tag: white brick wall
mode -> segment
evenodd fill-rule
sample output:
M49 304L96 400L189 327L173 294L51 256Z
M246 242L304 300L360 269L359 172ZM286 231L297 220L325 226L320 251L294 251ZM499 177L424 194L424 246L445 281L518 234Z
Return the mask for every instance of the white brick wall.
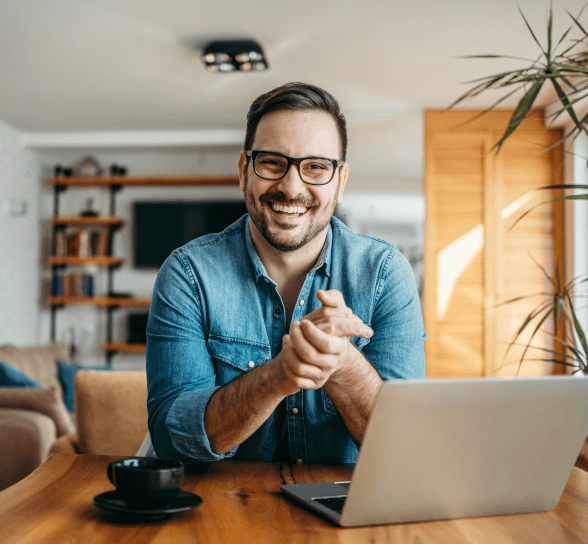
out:
M0 120L0 344L11 343L22 346L38 343L38 322L40 302L39 269L40 252L38 210L37 206L39 173L35 154L22 146L19 131Z

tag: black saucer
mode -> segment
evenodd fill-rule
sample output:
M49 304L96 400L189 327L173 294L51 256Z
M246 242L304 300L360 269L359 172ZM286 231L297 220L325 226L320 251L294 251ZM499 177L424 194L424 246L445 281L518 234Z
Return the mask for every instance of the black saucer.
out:
M116 490L97 495L93 500L94 504L103 509L117 513L143 517L156 517L163 516L192 509L198 506L202 503L202 498L195 494L189 492L181 491L177 496L165 503L159 503L152 506L146 505L139 507L133 507L128 505L118 494Z

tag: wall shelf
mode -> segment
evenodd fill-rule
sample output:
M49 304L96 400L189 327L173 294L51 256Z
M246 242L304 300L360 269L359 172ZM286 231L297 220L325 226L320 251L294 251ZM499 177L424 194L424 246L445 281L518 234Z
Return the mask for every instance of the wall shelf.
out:
M63 296L59 297L55 296L50 296L46 298L46 303L50 305L68 305L83 304L100 306L123 307L149 307L151 302L150 298L118 297L85 297Z
M124 260L116 257L104 255L106 256L77 257L79 256L50 256L47 260L49 265L64 266L87 265L92 264L104 266L119 266L123 264Z
M125 221L117 217L111 216L99 216L91 217L73 216L67 217L51 217L49 221L51 225L64 227L71 226L89 227L93 226L98 227L112 227L121 228L125 223Z
M239 176L215 175L202 175L198 176L88 176L52 177L49 181L53 188L54 196L54 207L53 216L49 220L53 230L52 255L47 258L47 262L52 268L53 286L51 296L46 297L46 303L51 307L51 338L53 342L56 337L56 316L58 309L71 305L99 306L105 309L106 317L106 342L101 346L106 355L106 363L110 366L112 356L117 353L146 353L146 344L119 343L113 342L113 312L118 308L140 307L148 309L151 301L147 298L96 296L70 296L72 292L92 295L92 290L85 291L77 286L73 292L68 286L68 296L62 296L62 289L66 289L60 282L66 275L60 278L60 268L70 266L97 265L107 267L108 279L107 293L113 292L113 273L115 268L123 264L125 260L113 256L113 233L126 223L115 214L116 194L125 187L206 186L235 186L239 184ZM108 215L88 216L59 216L60 194L70 188L98 188L108 189L110 195ZM83 229L108 231L108 237L99 239L96 248L91 244L90 252L93 256L62 256L63 246L62 237L69 227ZM78 248L71 251L66 239L65 251L75 254L80 251L75 239L72 248ZM93 284L93 278L82 278L82 282L91 279Z
M109 176L99 177L95 176L79 177L52 177L50 181L52 185L63 187L93 187L100 186L104 187L121 186L187 186L204 185L211 186L238 185L239 181L238 176L216 175L210 175L206 176Z
M117 343L107 343L102 345L103 352L112 353L121 352L130 353L146 353L146 344Z

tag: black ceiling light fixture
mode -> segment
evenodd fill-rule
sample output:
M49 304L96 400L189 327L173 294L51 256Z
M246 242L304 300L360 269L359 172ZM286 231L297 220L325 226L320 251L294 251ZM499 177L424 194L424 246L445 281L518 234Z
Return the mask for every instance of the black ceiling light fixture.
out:
M268 69L268 64L261 47L256 41L240 39L241 40L218 40L210 42L205 46L201 57L208 71L228 73L238 71L260 71Z

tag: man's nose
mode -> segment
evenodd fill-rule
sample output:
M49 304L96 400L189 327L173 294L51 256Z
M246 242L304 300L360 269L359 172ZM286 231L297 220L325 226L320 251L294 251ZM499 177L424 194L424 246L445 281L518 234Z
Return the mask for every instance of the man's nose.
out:
M306 191L306 184L302 180L298 169L296 165L292 163L283 178L279 182L278 188L288 196L293 197Z

